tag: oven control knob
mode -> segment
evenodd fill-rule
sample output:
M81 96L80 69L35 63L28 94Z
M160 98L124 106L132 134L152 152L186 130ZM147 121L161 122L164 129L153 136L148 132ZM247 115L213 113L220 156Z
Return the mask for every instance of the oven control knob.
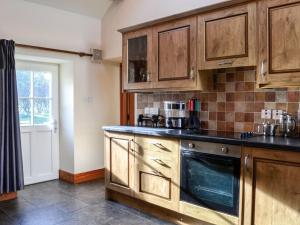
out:
M221 150L223 153L227 154L228 152L228 148L226 147L222 147Z
M189 143L188 146L190 148L195 148L195 144L193 143Z

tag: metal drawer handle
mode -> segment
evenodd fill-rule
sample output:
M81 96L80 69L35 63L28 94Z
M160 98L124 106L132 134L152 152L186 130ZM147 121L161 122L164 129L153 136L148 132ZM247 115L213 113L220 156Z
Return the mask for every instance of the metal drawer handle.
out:
M152 142L154 143L150 143L156 147L168 152L170 152L170 150L160 143Z
M169 166L161 160L156 158L151 159L158 164L164 167L171 168L170 166Z
M218 63L219 66L225 65L229 65L233 64L234 61L232 60L224 60Z
M152 170L152 174L153 173L156 175L163 176L163 174L162 173L158 171Z

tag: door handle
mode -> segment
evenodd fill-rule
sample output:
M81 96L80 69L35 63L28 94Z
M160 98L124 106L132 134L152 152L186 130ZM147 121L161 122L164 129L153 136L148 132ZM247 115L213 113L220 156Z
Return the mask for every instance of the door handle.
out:
M56 133L58 129L58 122L55 118L51 123L51 125L53 129L54 133Z

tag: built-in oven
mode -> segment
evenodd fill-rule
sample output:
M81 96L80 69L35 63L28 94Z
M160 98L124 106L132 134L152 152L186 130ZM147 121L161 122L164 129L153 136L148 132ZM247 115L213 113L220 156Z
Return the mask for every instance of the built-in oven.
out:
M241 153L241 148L240 146L211 143L196 141L189 141L183 140L181 143L181 170L180 193L180 200L196 205L232 215L237 216L239 211L239 193L240 175Z

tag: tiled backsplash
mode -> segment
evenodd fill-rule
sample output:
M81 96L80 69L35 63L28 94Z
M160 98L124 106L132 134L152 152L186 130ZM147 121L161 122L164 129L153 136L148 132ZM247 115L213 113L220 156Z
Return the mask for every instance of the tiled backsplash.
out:
M137 113L142 115L144 107L160 107L160 114L164 115L163 106L163 101L169 101L178 100L187 101L189 98L196 97L201 100L201 110L200 117L202 128L212 130L238 132L256 130L257 124L262 123L261 114L261 109L280 109L286 111L296 117L299 108L300 92L300 88L286 89L256 89L255 82L255 68L237 68L235 69L218 70L214 75L215 83L211 90L203 92L183 92L163 93L141 94L137 94Z

